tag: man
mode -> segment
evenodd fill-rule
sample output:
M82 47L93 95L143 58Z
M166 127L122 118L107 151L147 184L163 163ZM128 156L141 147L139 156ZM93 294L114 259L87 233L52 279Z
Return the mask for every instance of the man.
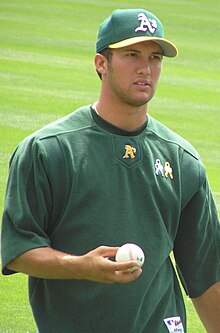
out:
M185 308L178 281L169 255L173 251L180 277L186 291L192 299L208 333L220 333L220 279L219 252L220 231L216 208L205 173L205 169L193 147L187 142L147 114L147 106L155 92L161 70L163 56L175 57L178 52L174 44L164 38L162 24L156 16L144 9L116 10L100 25L95 62L96 69L102 81L100 99L92 105L84 107L30 136L20 144L11 159L2 230L2 265L4 274L22 272L29 275L29 286L30 300L39 333L126 333L170 333L187 331ZM119 246L126 242L137 243L146 253L146 262L142 269L132 270L137 264L133 261L118 263L113 261Z

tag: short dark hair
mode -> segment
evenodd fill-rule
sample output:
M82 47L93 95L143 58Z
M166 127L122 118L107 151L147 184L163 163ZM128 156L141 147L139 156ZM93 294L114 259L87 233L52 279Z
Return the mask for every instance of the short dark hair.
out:
M107 60L109 62L111 62L112 56L112 50L109 48L107 48L99 52L100 54L104 56ZM101 73L100 73L96 70L97 73L100 79L102 80L102 78Z

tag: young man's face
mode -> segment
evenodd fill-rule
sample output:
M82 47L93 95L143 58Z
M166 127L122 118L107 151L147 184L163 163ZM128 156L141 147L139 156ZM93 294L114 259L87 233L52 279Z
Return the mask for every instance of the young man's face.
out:
M163 56L161 47L155 42L150 41L134 44L127 47L116 49L112 49L112 56L111 60L108 64L106 75L105 77L108 89L113 98L133 106L141 106L150 101L154 94L156 89L162 66L162 60Z

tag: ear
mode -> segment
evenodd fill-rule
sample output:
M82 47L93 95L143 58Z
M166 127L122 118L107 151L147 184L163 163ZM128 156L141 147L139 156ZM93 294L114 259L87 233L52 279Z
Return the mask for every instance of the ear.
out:
M94 61L96 69L96 71L97 71L102 75L106 73L107 69L107 59L102 55L98 53L95 56Z

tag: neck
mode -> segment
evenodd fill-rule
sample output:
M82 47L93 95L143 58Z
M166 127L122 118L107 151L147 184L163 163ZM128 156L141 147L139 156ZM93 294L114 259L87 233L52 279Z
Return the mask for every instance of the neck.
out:
M129 131L134 131L141 127L146 122L147 118L147 105L139 106L125 105L121 105L112 103L104 103L100 98L94 105L98 113L103 119L117 127L124 130Z

